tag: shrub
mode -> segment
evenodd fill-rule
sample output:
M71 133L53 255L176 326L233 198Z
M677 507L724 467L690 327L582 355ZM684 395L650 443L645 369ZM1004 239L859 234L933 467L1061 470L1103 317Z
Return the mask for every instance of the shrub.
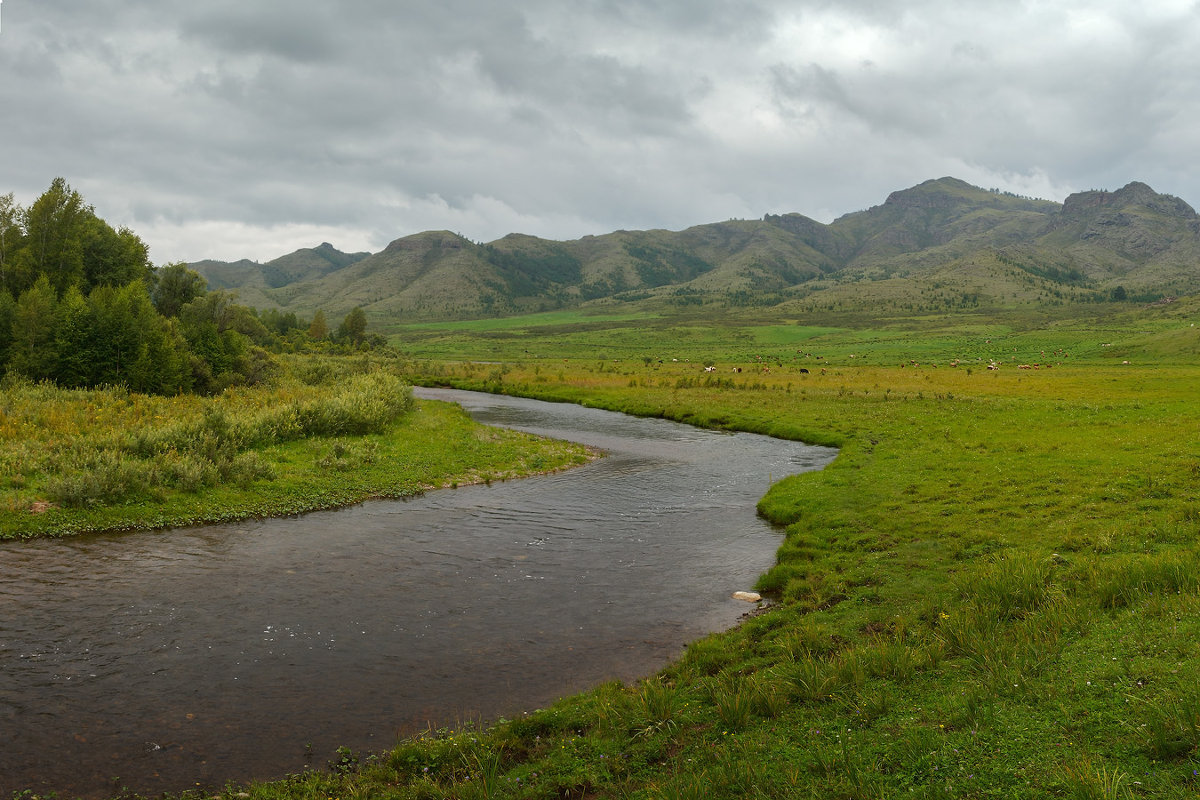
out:
M46 490L51 499L66 507L82 507L121 501L132 495L144 492L156 481L152 464L125 459L116 454L106 452L98 454L94 461L83 468L52 477L47 483Z

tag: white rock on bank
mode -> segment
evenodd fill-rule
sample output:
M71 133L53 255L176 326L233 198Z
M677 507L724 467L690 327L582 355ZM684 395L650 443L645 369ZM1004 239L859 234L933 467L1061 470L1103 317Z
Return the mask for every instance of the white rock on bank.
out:
M749 602L759 602L762 598L760 594L756 592L738 591L733 593L732 598Z

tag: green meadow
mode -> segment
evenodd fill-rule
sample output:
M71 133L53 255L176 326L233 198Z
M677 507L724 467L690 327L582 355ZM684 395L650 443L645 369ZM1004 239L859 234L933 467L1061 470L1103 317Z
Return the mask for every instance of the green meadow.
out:
M406 740L382 754L342 751L323 769L247 786L202 787L192 797L337 798L1184 798L1200 794L1200 368L1196 305L1183 302L1155 308L1105 308L1103 315L1057 319L948 317L863 321L659 314L541 315L492 324L404 327L393 339L405 356L387 370L404 382L510 393L838 446L842 452L826 469L777 481L758 504L760 513L780 526L778 563L758 581L769 602L733 630L692 643L672 666L634 685L609 684L506 721L468 721ZM420 447L421 431L389 427L409 446Z
M517 354L508 340L460 330L452 360L412 361L413 380L560 400L839 446L842 454L825 470L781 480L760 501L760 512L782 526L778 562L757 587L775 602L738 628L691 645L675 665L635 686L610 685L491 727L433 731L390 752L340 765L340 771L247 790L265 796L548 797L1192 797L1200 790L1200 549L1200 455L1195 388L1200 377L1190 309L1174 307L1030 328L1022 321L855 329L745 320L690 327L667 318L640 329L624 326L526 331ZM590 358L559 356L554 343L593 352Z

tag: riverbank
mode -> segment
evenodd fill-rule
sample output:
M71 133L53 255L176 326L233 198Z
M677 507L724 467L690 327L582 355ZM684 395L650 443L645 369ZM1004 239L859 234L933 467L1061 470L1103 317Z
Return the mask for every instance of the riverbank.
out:
M143 396L116 390L63 390L45 385L18 384L6 390L0 428L0 539L71 535L86 532L164 528L252 518L282 516L349 505L373 498L403 498L436 488L528 476L579 465L596 456L579 446L476 425L457 406L412 400L408 389L392 378L374 387L349 383L325 386L288 385L227 392L215 398ZM305 414L324 414L324 428L306 435L237 433L236 428L281 430Z
M1199 785L1200 686L1200 518L1194 503L1199 457L1180 443L1197 441L1196 367L1092 365L1038 371L846 366L820 371L778 368L739 378L704 373L697 364L557 364L552 378L534 365L484 368L459 363L418 365L414 380L561 400L736 429L780 432L800 438L815 430L843 449L826 470L780 481L761 501L760 512L788 527L777 565L759 584L782 603L730 632L694 643L675 666L635 686L608 685L491 728L432 732L370 759L347 755L330 774L311 773L246 789L255 797L362 796L408 798L520 797L888 797L1191 797Z
M487 367L445 363L414 364L412 380L562 400L734 429L773 432L842 445L841 455L826 470L780 481L760 502L760 512L788 527L777 565L759 584L782 602L734 630L692 644L676 665L635 686L608 685L492 727L434 731L374 756L345 752L329 768L274 782L202 792L268 798L830 797L1192 797L1200 787L1200 574L1198 486L1197 366L1071 365L1039 370L840 366L801 373L799 364L740 376L726 363L716 375L695 364L594 363Z
M0 726L0 748L9 756L0 787L103 797L108 774L147 796L204 783L267 777L325 763L339 746L387 748L397 727L411 733L466 717L519 713L616 677L631 681L669 664L689 641L735 624L748 604L729 598L769 567L780 536L753 513L769 475L821 466L833 453L756 436L715 434L661 420L633 418L576 406L452 392L442 398L462 401L475 417L605 448L603 461L551 477L435 493L405 502L381 502L294 518L174 530L156 535L87 536L77 540L6 543L0 571L0 604L19 602L23 613L2 627L8 685L0 689L0 707L15 712L13 726ZM141 745L148 740L164 747L146 758ZM18 658L23 653L42 654L35 663Z

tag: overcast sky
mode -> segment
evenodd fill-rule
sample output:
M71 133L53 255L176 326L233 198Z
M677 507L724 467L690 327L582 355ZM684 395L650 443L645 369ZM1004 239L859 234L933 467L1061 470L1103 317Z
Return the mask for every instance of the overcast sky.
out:
M825 221L882 202L889 192L941 175L1059 201L1074 190L1119 187L1135 179L1200 206L1200 10L1195 2L834 0L804 2L753 0L323 0L7 0L0 11L0 187L26 206L61 175L111 224L129 226L149 244L154 263L205 258L266 260L325 240L346 251L382 249L392 239L427 229L447 229L484 242L514 231L562 240L619 229L669 228L794 211Z

